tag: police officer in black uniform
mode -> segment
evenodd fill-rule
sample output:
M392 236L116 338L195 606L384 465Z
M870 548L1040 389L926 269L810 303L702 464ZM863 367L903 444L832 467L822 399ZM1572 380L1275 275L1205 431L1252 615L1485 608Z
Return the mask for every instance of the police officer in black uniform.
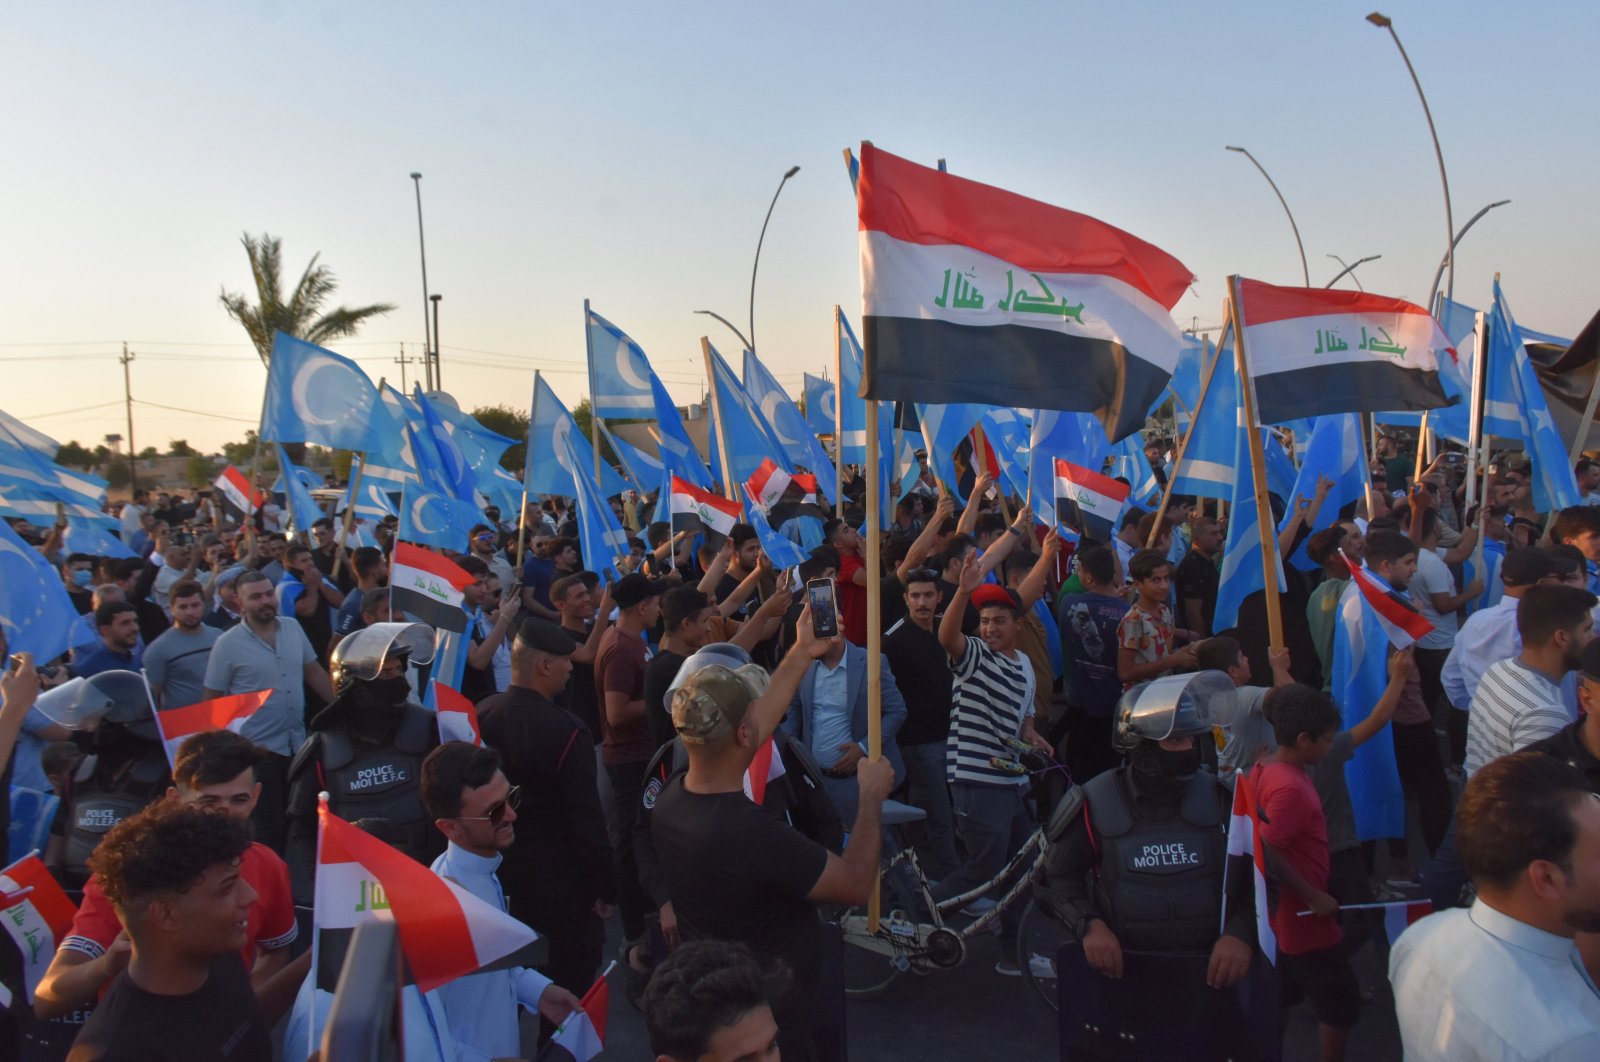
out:
M1253 879L1248 867L1227 879L1227 924L1219 934L1232 795L1202 763L1201 742L1211 741L1212 727L1229 724L1235 699L1232 683L1221 671L1165 677L1133 687L1121 697L1114 724L1113 745L1128 757L1125 765L1071 789L1053 812L1048 829L1050 852L1035 893L1082 943L1089 966L1107 977L1122 977L1125 951L1209 954L1206 983L1219 989L1236 983L1249 972L1256 938Z
M112 670L87 678L76 678L39 696L36 707L52 721L76 731L80 746L90 750L75 765L58 813L56 830L63 839L57 872L65 888L81 889L91 875L86 861L105 834L120 821L163 796L171 783L169 766L144 681L136 671Z
M434 632L426 625L413 623L376 623L343 639L332 654L330 670L336 693L335 700L308 722L308 735L290 765L288 862L295 902L309 905L314 893L318 796L327 791L331 812L348 821L372 817L391 820L409 839L410 850L426 863L441 849L437 833L422 806L419 787L421 762L438 743L436 716L413 698L407 666L431 664L434 654Z

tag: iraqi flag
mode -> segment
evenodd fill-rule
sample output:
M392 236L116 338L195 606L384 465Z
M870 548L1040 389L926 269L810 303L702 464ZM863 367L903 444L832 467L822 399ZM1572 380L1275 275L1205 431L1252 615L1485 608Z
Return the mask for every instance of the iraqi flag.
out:
M474 703L454 688L435 680L433 685L440 742L463 741L482 746L482 740Z
M672 532L705 532L709 535L727 536L742 517L742 506L737 502L701 489L676 476L671 476L670 506Z
M810 473L796 473L791 478L789 491L783 498L769 508L769 516L774 526L778 526L795 517L806 516L824 520L831 515L821 505L819 485L816 476Z
M531 928L376 838L365 833L328 811L325 796L319 810L320 830L313 916L318 951L317 986L333 991L349 935L360 922L383 918L395 922L407 965L407 981L425 993L455 979L491 967L527 965L525 950L539 938Z
M1104 542L1111 540L1118 519L1126 506L1131 489L1129 485L1059 458L1055 462L1055 493L1058 522L1082 535Z
M603 974L588 990L582 998L580 1009L569 1014L537 1056L537 1062L586 1062L602 1053L609 1003L609 986Z
M774 744L774 737L769 737L758 750L751 764L746 770L743 781L744 792L753 802L759 805L765 804L767 791L771 782L783 776L786 772L782 756L778 754Z
M864 398L939 404L964 403L1096 413L1113 442L1139 429L1176 367L1184 341L1169 313L1193 278L1176 257L1099 220L919 165L864 143L857 186L865 345Z
M170 765L174 767L179 748L192 735L208 731L225 730L240 734L254 714L273 694L273 689L223 696L184 707L157 711L155 718Z
M1434 630L1434 626L1412 606L1401 600L1391 591L1382 586L1366 569L1353 565L1341 549L1340 554L1350 572L1354 583L1395 649L1404 650Z
M1410 925L1433 912L1433 906L1429 899L1409 902L1386 904L1384 910L1384 924L1387 937L1392 946Z
M464 588L474 582L474 577L442 555L397 539L390 564L390 586L395 606L431 626L458 633L466 631L468 617L464 609Z
M248 477L230 463L213 483L222 506L238 521L242 521L264 505L267 499L265 494L252 485Z
M756 471L745 483L746 490L754 503L764 509L770 510L775 503L782 499L789 490L793 477L779 468L771 459L767 458L761 464Z
M69 933L77 908L35 853L31 854L0 871L0 922L14 942L22 960L26 1000L32 1005L35 988L50 964L58 943Z
M1449 405L1439 377L1439 356L1455 357L1453 345L1433 317L1423 308L1399 299L1359 291L1281 287L1235 277L1239 318L1243 327L1246 358L1254 386L1259 423L1266 424L1336 413L1423 410Z
M1246 857L1252 873L1259 948L1269 962L1275 964L1277 950L1276 937L1271 925L1267 891L1263 840L1260 835L1260 820L1254 785L1247 773L1241 771L1236 773L1233 810L1228 833L1228 856L1241 858L1237 861L1230 859L1230 866L1236 869ZM1222 922L1226 923L1226 911Z

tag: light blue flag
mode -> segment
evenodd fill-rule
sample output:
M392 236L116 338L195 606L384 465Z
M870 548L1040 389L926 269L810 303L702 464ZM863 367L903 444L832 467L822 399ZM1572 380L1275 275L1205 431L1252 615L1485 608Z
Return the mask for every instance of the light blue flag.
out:
M309 531L313 522L323 515L322 509L312 498L301 473L309 471L293 465L281 444L275 444L280 471L278 479L271 489L285 494L295 531Z
M718 446L725 440L729 453L718 456L727 466L727 474L735 486L740 486L754 474L764 460L771 458L783 471L793 474L793 466L777 441L768 430L759 409L730 368L715 349L711 348L713 385L716 389L716 412L722 424Z
M447 493L433 490L414 484L408 484L402 496L399 537L407 542L460 551L466 548L471 528L482 521L482 512L474 505L456 498Z
M621 573L616 563L618 558L627 554L629 549L627 532L621 527L609 503L599 493L590 475L577 475L575 493L580 551L587 568L603 575L609 574L613 579L621 579ZM578 467L582 458L573 445L573 436L564 436L560 441L565 450L564 459L573 467Z
M373 476L371 467L364 467L359 455L353 455L349 483L337 511L342 514L352 506L352 491L358 494L354 499L357 520L377 521L386 516L398 516L401 494L406 483L416 480L403 480L392 483Z
M41 665L63 654L69 647L70 633L78 615L56 569L36 550L21 539L6 522L0 520L0 626L4 631L9 651L33 653L36 663Z
M979 404L917 405L916 409L930 466L936 478L946 486L957 501L964 504L966 499L960 494L953 458L962 441L981 420L990 407Z
M1042 410L1034 410L1029 450L1030 484L1033 511L1040 522L1057 527L1065 541L1077 542L1077 533L1060 524L1055 503L1055 478L1054 461L1058 458L1097 472L1101 469L1110 446L1101 422L1093 414Z
M1354 579L1346 587L1340 599L1338 621L1334 629L1332 695L1341 708L1344 729L1350 729L1364 721L1380 699L1388 683L1387 664L1390 642L1374 610L1367 603ZM1381 734L1378 739L1362 743L1344 767L1359 839L1364 840L1405 836L1405 800L1398 773L1393 740ZM1370 569L1366 574L1385 590L1391 589Z
M1518 329L1497 280L1494 284L1494 305L1488 320L1489 367L1492 373L1500 366L1510 367L1508 397L1516 404L1519 430L1533 467L1533 507L1540 512L1551 512L1583 503L1565 445L1549 411L1545 396L1524 344L1528 336Z
M5 426L0 425L0 510L8 517L19 517L36 526L49 528L55 524L59 504L67 515L108 530L116 526L116 521L100 509L103 492L103 481L96 477L80 475L45 458Z
M530 494L571 497L577 494L573 470L567 466L566 446L576 455L584 478L593 479L594 452L588 438L579 431L575 419L540 375L536 380L529 431L525 484ZM601 462L601 489L607 498L628 489L626 481L607 463Z
M386 515L399 515L399 498L407 483L420 483L417 461L406 425L414 415L420 416L413 403L391 386L385 385L379 394L388 419L395 429L383 438L380 445L352 462L351 485L357 489L356 513L359 518L377 520ZM354 473L358 466L363 473L358 484ZM349 504L348 491L345 506Z
M638 419L650 417L655 406L651 380L654 374L648 359L640 346L619 328L591 309L585 301L592 414L602 418Z
M1173 376L1169 382L1170 394L1164 389L1150 408L1152 413L1175 394L1179 397L1173 408L1177 428L1181 432L1187 429L1192 413L1198 400L1204 366L1211 348L1209 343L1200 337L1184 334Z
M838 496L837 474L834 464L805 418L776 379L752 352L744 351L743 382L746 392L759 408L769 428L794 466L806 468L817 477L819 489L830 500Z
M1111 465L1109 473L1112 478L1125 478L1130 485L1129 501L1141 508L1152 509L1159 505L1161 487L1144 452L1144 436L1142 430L1126 437L1111 447Z
M386 414L375 385L355 363L335 353L279 332L275 334L261 425L261 438L281 442L307 442L333 448L364 452L382 448L385 437L397 430Z
M642 496L659 483L665 467L661 461L648 455L612 432L602 423L600 430L621 463L624 474L631 480L634 487Z
M814 434L831 434L834 429L834 382L805 372L804 384L805 417Z
M1019 497L1027 497L1030 471L1031 421L1018 410L1001 407L991 407L985 414L981 422L985 434L998 462L998 475L1007 491Z
M414 401L422 414L422 425L413 425L414 431L425 434L427 442L431 445L431 457L436 463L436 470L446 488L460 501L473 501L478 472L472 467L451 429L446 423L433 401L423 394L419 385L414 394Z
M1241 408L1233 344L1231 338L1216 354L1216 364L1202 408L1186 443L1183 462L1176 475L1172 488L1173 494L1222 499L1232 498L1236 479L1235 464Z
M710 472L690 438L675 404L659 379L652 375L652 386L660 445L659 451L663 464L681 478L703 489L710 489L713 481Z
M491 486L498 473L505 471L499 463L506 450L517 441L489 430L470 414L460 409L453 397L438 392L428 396L432 412L443 424L445 430L475 475L477 490L490 497L497 488Z
M798 543L781 535L770 526L766 512L752 502L746 494L746 520L756 532L762 549L778 570L795 567L808 560L808 555Z
M82 553L92 556L122 559L137 557L137 553L115 535L108 530L75 516L68 516L63 542L64 554Z
M842 424L836 433L836 445L841 447L842 461L848 464L864 464L866 460L865 399L860 397L863 359L862 349L842 312L838 312L840 381L837 392L842 403Z
M1276 434L1266 429L1262 429L1264 460L1267 469L1268 491L1287 503L1292 494L1293 488L1298 475L1298 469L1277 438Z
M1290 521L1298 498L1314 499L1319 477L1326 476L1333 484L1310 528L1312 535L1334 525L1342 508L1365 497L1369 474L1358 413L1328 415L1318 418L1303 450L1298 476L1286 500L1285 518L1280 523L1280 530ZM1290 564L1299 570L1311 571L1320 567L1308 555L1309 534L1290 557Z
M1235 427L1235 465L1240 470L1229 499L1231 503L1213 629L1225 630L1237 626L1239 607L1251 593L1264 590L1262 547L1256 503L1254 477L1248 451L1248 435L1244 427ZM1275 543L1272 550L1280 591L1286 589Z
M0 410L0 428L9 433L17 444L33 452L46 461L54 462L61 447L56 440L8 414L4 410Z

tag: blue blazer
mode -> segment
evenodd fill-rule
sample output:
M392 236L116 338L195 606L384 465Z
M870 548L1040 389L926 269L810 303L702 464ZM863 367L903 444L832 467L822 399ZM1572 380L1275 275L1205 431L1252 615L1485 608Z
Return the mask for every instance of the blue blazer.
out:
M884 754L894 768L897 782L904 779L906 769L894 738L908 716L905 702L896 685L886 658L880 655L882 686L881 724ZM851 737L864 746L867 742L868 723L867 672L867 653L865 648L847 642L844 659L847 676L847 700L851 709ZM814 692L816 677L822 667L821 661L813 661L801 681L780 729L804 743L809 751L814 718ZM837 758L817 757L822 768L830 767Z

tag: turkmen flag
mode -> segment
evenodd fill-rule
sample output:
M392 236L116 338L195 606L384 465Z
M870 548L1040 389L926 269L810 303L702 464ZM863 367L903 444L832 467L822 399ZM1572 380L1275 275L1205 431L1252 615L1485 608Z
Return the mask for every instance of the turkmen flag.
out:
M1055 459L1055 493L1058 519L1060 523L1082 535L1104 542L1109 542L1115 530L1117 520L1126 506L1131 489L1128 485L1062 459Z
M1169 314L1193 277L1173 256L1109 224L1006 191L920 166L864 144L858 190L866 368L865 397L937 404L959 402L1097 413L1113 442L1139 428L1175 369L1185 341Z
M742 516L742 505L701 489L675 475L671 479L670 513L673 532L704 532L713 537L728 535Z

